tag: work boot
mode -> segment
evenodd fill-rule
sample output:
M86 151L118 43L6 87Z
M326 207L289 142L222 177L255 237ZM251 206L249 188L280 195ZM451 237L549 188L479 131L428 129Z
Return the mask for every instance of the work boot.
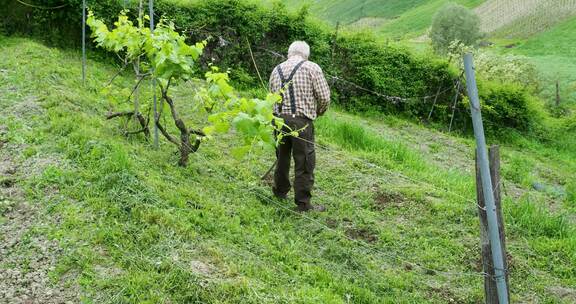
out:
M274 191L273 190L273 194L276 199L282 200L286 200L288 199L288 195L286 194L279 194Z
M326 211L326 207L322 205L313 205L309 203L307 204L298 204L297 208L295 209L299 212L324 212Z

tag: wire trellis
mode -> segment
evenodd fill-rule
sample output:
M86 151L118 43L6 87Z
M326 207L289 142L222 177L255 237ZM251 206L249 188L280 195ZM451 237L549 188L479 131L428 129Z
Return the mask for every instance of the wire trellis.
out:
M33 8L37 9L46 10L54 10L61 9L68 6L70 4L66 3L62 4L63 5L51 6L52 7L38 5L26 2L22 0L15 0L22 5Z

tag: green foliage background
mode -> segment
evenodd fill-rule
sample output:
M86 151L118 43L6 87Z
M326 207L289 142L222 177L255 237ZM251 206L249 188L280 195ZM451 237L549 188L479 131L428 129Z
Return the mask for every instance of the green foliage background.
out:
M155 2L156 19L163 15L176 23L177 29L185 34L190 42L209 40L201 63L205 69L211 62L232 71L231 76L237 87L248 90L259 84L248 48L252 48L259 68L265 78L281 60L290 42L294 40L305 40L311 45L312 51L311 59L321 65L328 75L348 80L366 89L392 96L407 98L407 102L393 103L387 99L360 89L346 82L336 81L329 77L335 97L335 101L350 110L374 110L387 113L398 114L420 120L426 120L434 99L429 97L441 92L431 119L442 126L447 126L451 118L454 92L451 88L458 73L445 61L429 54L416 56L406 48L378 43L374 37L365 33L341 33L333 49L335 36L332 29L308 16L306 8L296 12L290 12L283 3L276 2L269 8L254 2L242 0L222 0L188 1L164 0ZM3 30L10 34L18 33L40 37L50 43L63 46L77 46L80 41L81 0L65 0L69 4L66 8L48 11L21 7L16 10L0 10ZM494 112L495 120L488 124L488 131L492 131L489 126L510 127L521 127L519 131L525 131L529 121L517 119L531 119L527 111L528 96L516 94L517 89L502 89L499 95L510 94L507 98L496 100L484 100L487 104L514 99L514 104L519 105L514 111ZM87 2L96 15L111 24L119 11L127 6L134 15L137 1L104 0ZM467 104L456 103L455 129L469 131L470 125ZM47 6L52 6L63 2L44 0L37 3ZM2 0L5 5L17 6L15 0ZM507 115L520 110L523 115Z

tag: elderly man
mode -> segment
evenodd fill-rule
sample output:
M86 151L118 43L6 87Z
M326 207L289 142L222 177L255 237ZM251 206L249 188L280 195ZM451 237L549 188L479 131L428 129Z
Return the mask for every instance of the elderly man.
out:
M274 183L273 192L277 198L286 199L291 187L289 176L292 155L295 165L294 194L297 210L304 212L313 210L318 211L324 211L326 207L311 204L311 192L314 182L315 156L314 131L314 120L325 113L330 103L330 90L321 68L316 64L308 60L310 53L310 48L306 42L296 41L289 47L287 60L276 67L272 72L269 83L271 92L282 93L282 102L274 107L275 116L282 118L287 126L283 131L287 133L293 130L301 130L298 137L285 136L277 149L277 164L274 176Z

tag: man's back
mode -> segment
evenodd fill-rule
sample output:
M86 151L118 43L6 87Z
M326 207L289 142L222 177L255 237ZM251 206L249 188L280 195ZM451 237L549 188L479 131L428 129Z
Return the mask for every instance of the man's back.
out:
M299 56L293 56L286 61L278 65L271 74L270 81L270 91L277 93L284 89L284 96L282 105L276 105L274 111L277 114L282 114L300 116L313 120L326 111L330 101L330 90L323 74L322 70L318 65ZM290 84L283 84L282 79L287 80L294 70L297 67ZM294 101L288 91L287 85L291 85L294 91ZM292 102L294 102L294 113L292 113Z

